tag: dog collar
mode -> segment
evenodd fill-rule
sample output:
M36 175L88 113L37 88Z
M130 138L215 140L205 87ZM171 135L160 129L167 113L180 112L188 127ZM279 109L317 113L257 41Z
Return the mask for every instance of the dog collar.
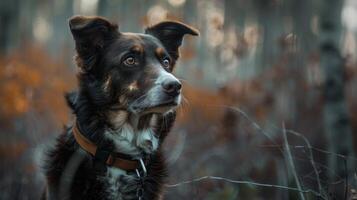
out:
M98 158L103 161L109 166L112 166L127 171L134 171L135 169L137 172L140 166L145 173L146 173L145 165L142 159L136 160L126 159L120 156L117 155L120 153L111 152L103 150L99 148L82 134L78 126L77 121L73 126L72 131L75 139L81 148L96 158Z

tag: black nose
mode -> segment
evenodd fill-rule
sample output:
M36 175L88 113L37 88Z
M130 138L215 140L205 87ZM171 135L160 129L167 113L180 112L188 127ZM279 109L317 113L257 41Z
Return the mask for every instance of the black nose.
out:
M161 84L162 87L165 92L170 95L175 96L173 95L178 95L180 92L180 90L182 86L180 82L176 79L168 78L169 79L165 79Z

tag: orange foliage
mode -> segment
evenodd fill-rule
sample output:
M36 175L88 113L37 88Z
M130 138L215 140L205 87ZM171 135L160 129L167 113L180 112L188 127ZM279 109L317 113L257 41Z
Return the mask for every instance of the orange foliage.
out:
M26 142L22 141L18 141L15 143L11 143L1 144L0 147L0 158L4 159L5 158L11 160L15 160L26 151L29 145Z
M30 111L39 112L54 112L56 117L56 121L62 123L66 121L68 116L67 109L64 109L65 105L64 100L62 96L64 92L69 90L72 88L75 76L63 62L56 62L40 48L32 47L28 47L19 52L4 58L0 58L0 95L0 105L1 103L0 111L3 120L9 120L21 116Z
M223 109L217 109L217 106L229 105L228 99L220 95L216 92L212 91L206 89L196 88L190 85L184 84L183 89L183 93L184 99L182 105L183 109L179 109L178 116L178 121L182 123L189 121L187 120L192 120L193 115L192 112L197 112L204 117L206 121L217 121L221 118L223 113Z

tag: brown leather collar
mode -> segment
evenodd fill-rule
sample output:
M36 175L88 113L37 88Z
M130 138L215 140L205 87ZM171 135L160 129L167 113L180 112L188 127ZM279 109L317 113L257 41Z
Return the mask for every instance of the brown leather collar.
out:
M113 153L110 153L106 160L106 164L110 166L113 166L122 169L126 171L132 171L138 169L140 166L140 162L136 160L130 160L115 156L114 155ZM72 128L74 136L75 139L82 149L83 149L95 157L97 154L97 146L94 144L88 139L83 135L78 127L77 122L76 122Z

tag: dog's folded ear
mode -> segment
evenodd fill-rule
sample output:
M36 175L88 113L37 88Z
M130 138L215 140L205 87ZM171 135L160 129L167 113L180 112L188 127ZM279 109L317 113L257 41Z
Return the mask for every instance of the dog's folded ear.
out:
M188 34L198 36L199 34L198 30L195 29L185 24L179 22L169 21L165 21L150 27L146 28L145 33L153 36L159 39L173 59L177 60L179 56L179 53L178 48L181 46L184 34Z
M79 64L82 69L89 70L93 66L96 60L95 53L106 45L106 42L118 37L119 34L117 25L108 21L107 19L101 17L79 16L75 16L69 19L69 26L72 34L75 41L77 53L81 60Z

